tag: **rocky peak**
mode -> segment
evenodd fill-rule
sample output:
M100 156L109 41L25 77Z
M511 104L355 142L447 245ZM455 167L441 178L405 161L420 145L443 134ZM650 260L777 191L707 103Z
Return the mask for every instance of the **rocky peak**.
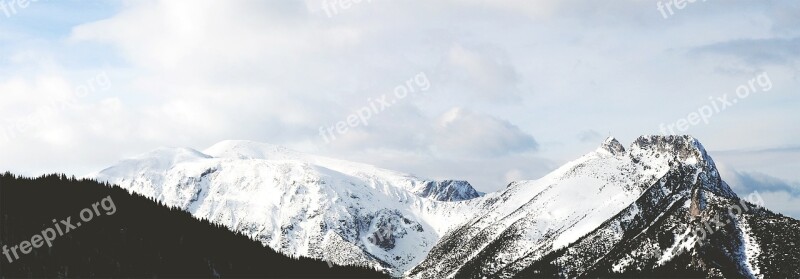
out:
M655 154L666 155L673 155L673 158L682 160L691 159L697 159L697 161L704 161L710 158L709 157L705 149L698 140L688 135L647 135L639 137L632 145L630 149L636 149Z
M648 135L639 137L631 146L630 151L630 156L637 162L641 162L646 165L666 164L674 171L680 171L691 177L694 182L693 187L702 189L720 195L728 197L736 197L735 193L722 180L713 159L709 155L701 143L696 139L687 135L671 135L667 136L661 135Z
M601 145L599 149L607 152L613 155L621 155L625 154L625 149L623 146L616 138L612 137L608 137Z
M468 200L483 196L483 193L477 191L466 181L447 180L443 181L427 181L415 191L419 196L433 199L439 201L461 201Z

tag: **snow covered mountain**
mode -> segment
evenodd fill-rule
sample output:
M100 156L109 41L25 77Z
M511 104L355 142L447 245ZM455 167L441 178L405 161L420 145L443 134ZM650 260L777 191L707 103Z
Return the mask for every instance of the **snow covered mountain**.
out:
M90 176L118 185L170 205L244 233L282 253L324 259L336 264L356 264L381 268L392 275L416 278L455 278L568 277L639 275L661 271L734 277L787 276L800 271L799 221L781 216L739 199L720 177L713 162L699 142L689 136L644 136L636 140L627 151L616 139L608 138L598 149L535 181L517 181L497 193L482 194L463 181L432 181L363 164L304 154L272 145L243 141L224 141L202 152L190 149L161 149L123 162ZM729 212L738 205L738 215ZM788 236L776 240L775 233Z
M304 154L273 145L244 141L225 141L211 147L202 152L185 148L161 149L127 160L90 176L99 180L117 184L124 188L190 212L196 217L213 221L245 234L287 255L300 255L327 260L335 264L346 265L356 264L384 269L397 276L419 263L445 232L468 217L466 204L450 202L472 199L483 196L464 181L429 181L409 175L351 162Z
M407 275L413 278L515 278L636 277L671 276L745 278L762 277L793 277L800 271L797 261L800 256L800 239L796 230L800 225L797 220L775 214L746 201L740 200L720 177L712 160L698 141L688 136L676 137L647 136L638 138L627 151L615 139L609 139L598 149L564 166L540 180L516 183L501 193L479 203L481 213L445 235L424 260ZM773 231L769 233L753 231L753 224L770 224ZM765 247L773 250L769 259L760 255ZM788 235L777 240L771 234Z

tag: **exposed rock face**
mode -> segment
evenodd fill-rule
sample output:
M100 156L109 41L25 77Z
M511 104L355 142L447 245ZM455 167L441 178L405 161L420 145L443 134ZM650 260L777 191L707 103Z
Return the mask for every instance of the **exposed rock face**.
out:
M621 143L618 140L613 137L609 137L604 141L600 147L601 150L605 150L613 155L624 155L625 153L625 149Z
M461 201L473 199L481 196L484 194L477 191L466 181L444 180L446 181L431 181L427 182L419 189L415 191L419 196L433 199L439 201Z

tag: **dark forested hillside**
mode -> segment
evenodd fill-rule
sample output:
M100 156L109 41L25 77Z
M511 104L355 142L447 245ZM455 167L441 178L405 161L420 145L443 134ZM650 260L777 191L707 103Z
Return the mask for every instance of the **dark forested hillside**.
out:
M74 277L162 277L203 278L214 277L287 278L379 278L387 276L370 269L355 267L329 267L325 262L308 259L293 259L277 253L255 241L209 222L197 220L184 211L165 207L145 198L118 188L87 180L75 180L57 174L33 179L19 178L7 173L0 176L0 245L9 249L42 234L48 228L57 228L53 220L61 221L71 217L71 221L76 227L55 240L52 247L32 248L27 256L18 251L19 259L10 263L6 255L0 253L0 278L33 277L37 278ZM90 222L81 223L80 212L110 196L115 210L110 216L110 202L94 208L95 216Z

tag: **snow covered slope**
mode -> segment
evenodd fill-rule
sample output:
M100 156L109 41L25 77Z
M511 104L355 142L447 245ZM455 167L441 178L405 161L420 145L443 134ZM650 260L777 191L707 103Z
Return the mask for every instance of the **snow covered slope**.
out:
M665 156L639 149L631 151L639 156L639 160L629 156L617 140L609 138L596 150L568 164L539 180L518 182L499 193L490 196L479 204L481 214L446 236L437 246L423 263L410 274L418 278L441 278L460 273L493 274L507 265L532 255L543 255L572 243L590 232L634 202L649 186L655 183L671 169Z
M465 182L423 180L413 176L357 163L304 154L273 145L244 141L224 141L201 152L187 148L161 149L122 162L89 177L116 184L127 189L189 212L198 218L207 219L244 233L279 251L289 255L300 255L328 260L336 264L356 264L376 267L398 274L416 265L447 230L469 216L468 208L458 203L448 202L472 199L482 195Z

